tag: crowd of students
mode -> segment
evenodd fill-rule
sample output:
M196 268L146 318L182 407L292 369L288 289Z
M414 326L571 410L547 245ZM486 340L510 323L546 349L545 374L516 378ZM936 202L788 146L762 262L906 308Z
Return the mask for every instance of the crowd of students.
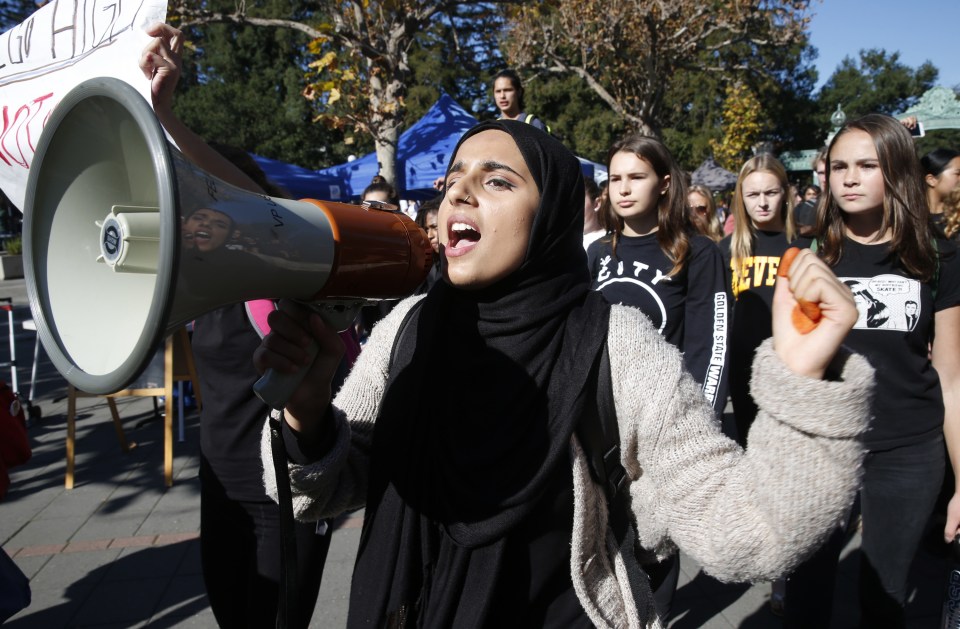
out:
M941 149L918 160L910 133L894 118L874 114L845 124L814 163L819 182L793 194L784 166L772 155L753 156L740 169L727 217L718 212L713 191L691 184L663 142L635 134L611 147L605 185L583 179L578 161L525 106L519 75L504 70L492 84L500 119L479 124L460 139L437 198L423 205L417 218L439 257L417 295L378 311L358 330L366 339L359 355L315 314L288 302L271 312L263 341L239 306L206 315L195 337L204 400L203 429L208 436L244 431L242 453L204 440L203 503L204 573L218 620L258 602L260 619L276 612L276 588L258 589L256 577L276 580L279 565L268 545L213 538L238 524L223 517L233 507L242 521L278 494L268 430L264 429L258 460L250 439L268 412L248 391L256 372L235 362L251 354L257 370L310 371L278 418L281 422L295 511L314 550L300 552L307 607L315 600L329 535L317 537L317 524L365 506L364 528L351 588L349 626L486 627L496 623L537 627L660 626L669 615L681 548L719 579L787 581L779 610L787 627L829 626L837 558L853 521L862 526L860 598L863 627L903 627L907 571L933 513L945 471L960 465L960 261L953 241L960 231L960 152ZM192 160L215 164L217 175L260 190L203 149L171 114L170 97L179 67L179 32L158 25L140 63L152 83L158 115ZM623 527L612 510L619 494L606 492L581 433L607 395L619 434L612 460L630 497L631 521ZM801 333L791 322L800 303L816 303L821 317L814 330ZM942 520L946 542L960 533L960 499L951 494ZM363 198L396 204L390 182L374 181ZM278 517L271 510L242 525L257 535ZM231 546L244 546L247 563L225 564ZM804 250L787 269L780 264L790 246ZM319 343L319 359L308 364L305 344ZM802 233L795 212L799 201L807 212ZM354 367L340 386L345 354ZM735 422L721 422L729 398ZM860 519L850 517L856 495Z

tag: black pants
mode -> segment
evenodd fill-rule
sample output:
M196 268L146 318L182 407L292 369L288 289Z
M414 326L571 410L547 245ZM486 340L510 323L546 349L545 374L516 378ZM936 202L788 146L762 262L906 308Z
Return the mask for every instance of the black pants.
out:
M265 496L263 501L239 501L230 499L206 461L201 458L201 561L204 580L211 608L220 628L272 629L275 625L278 608L281 552L279 507ZM315 606L331 536L329 529L324 535L316 535L317 523L295 523L297 543L299 594L299 617L302 627L307 628Z
M867 454L864 465L864 477L860 495L863 526L859 580L860 626L874 628L903 627L908 573L939 492L945 464L943 438L939 437L925 442ZM784 621L786 627L828 627L831 618L835 577L839 556L845 541L845 534L838 529L821 548L788 577Z
M667 620L670 616L672 609L672 602L677 590L680 568L680 556L678 552L663 561L653 565L644 565L643 568L649 578L655 606L659 617L663 620Z

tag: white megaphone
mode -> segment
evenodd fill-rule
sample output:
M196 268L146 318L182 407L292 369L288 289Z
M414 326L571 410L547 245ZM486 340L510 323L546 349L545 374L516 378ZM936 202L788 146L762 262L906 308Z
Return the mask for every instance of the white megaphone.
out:
M25 275L31 309L45 350L58 371L79 390L103 395L123 389L141 373L164 337L204 312L244 300L288 298L327 306L326 318L342 329L365 300L407 296L423 281L432 263L432 249L424 232L402 213L315 200L292 201L255 194L233 187L191 164L169 144L150 106L135 89L117 79L99 78L82 83L65 96L51 114L40 137L29 174L24 210ZM257 385L267 404L279 408L300 378Z

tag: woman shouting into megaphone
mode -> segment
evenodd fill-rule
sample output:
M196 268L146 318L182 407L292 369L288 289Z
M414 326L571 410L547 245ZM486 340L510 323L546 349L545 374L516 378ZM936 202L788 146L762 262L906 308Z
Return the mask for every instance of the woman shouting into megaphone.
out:
M352 582L348 626L487 627L493 626L606 627L662 627L637 560L668 556L680 547L720 579L742 581L774 579L814 549L849 507L857 487L873 377L867 361L839 347L857 317L850 291L810 252L802 252L777 287L773 339L760 347L753 367L761 410L745 452L719 432L711 410L675 348L666 343L638 310L608 304L590 287L582 244L583 186L578 160L552 136L518 121L490 121L477 125L462 137L448 168L439 216L443 277L425 296L404 300L375 329L342 388L331 401L331 379L342 350L336 335L318 316L286 303L270 317L272 330L255 354L256 366L290 372L307 363L306 345L316 340L322 354L282 413L295 513L307 521L365 507L364 527ZM612 395L631 514L628 532L614 535L605 491L592 478L580 434L596 418L596 401L606 393ZM790 322L798 298L819 304L822 316L813 330L801 335ZM268 492L276 493L268 438L262 447Z

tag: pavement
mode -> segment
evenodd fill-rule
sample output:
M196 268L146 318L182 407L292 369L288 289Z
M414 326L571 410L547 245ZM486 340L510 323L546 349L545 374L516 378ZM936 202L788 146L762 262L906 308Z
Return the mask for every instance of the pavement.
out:
M185 414L183 439L174 443L174 485L164 488L162 465L162 422L155 416L152 398L120 398L118 404L126 435L137 446L125 453L121 450L103 397L80 399L78 406L75 489L65 491L66 384L41 351L34 400L43 415L28 428L34 455L28 463L11 471L11 490L0 503L0 545L30 579L33 603L6 622L5 627L24 629L157 627L162 628L211 628L217 626L206 599L199 560L199 419L195 412ZM742 627L752 629L781 627L780 621L769 610L770 584L722 584L702 572L688 556L681 559L681 578L668 626L677 629ZM345 627L351 573L363 517L356 515L337 523L324 573L323 584L310 627L314 629ZM948 567L946 559L924 546L919 553L910 578L909 628L936 628ZM20 393L29 396L34 332L22 330L22 321L30 317L23 280L0 280L0 297L13 297L17 367ZM857 618L855 589L858 537L854 535L843 554L838 581L833 627L856 627ZM7 320L0 316L0 339L9 335ZM0 362L9 358L5 342L0 341ZM9 380L11 374L0 367L0 377Z

